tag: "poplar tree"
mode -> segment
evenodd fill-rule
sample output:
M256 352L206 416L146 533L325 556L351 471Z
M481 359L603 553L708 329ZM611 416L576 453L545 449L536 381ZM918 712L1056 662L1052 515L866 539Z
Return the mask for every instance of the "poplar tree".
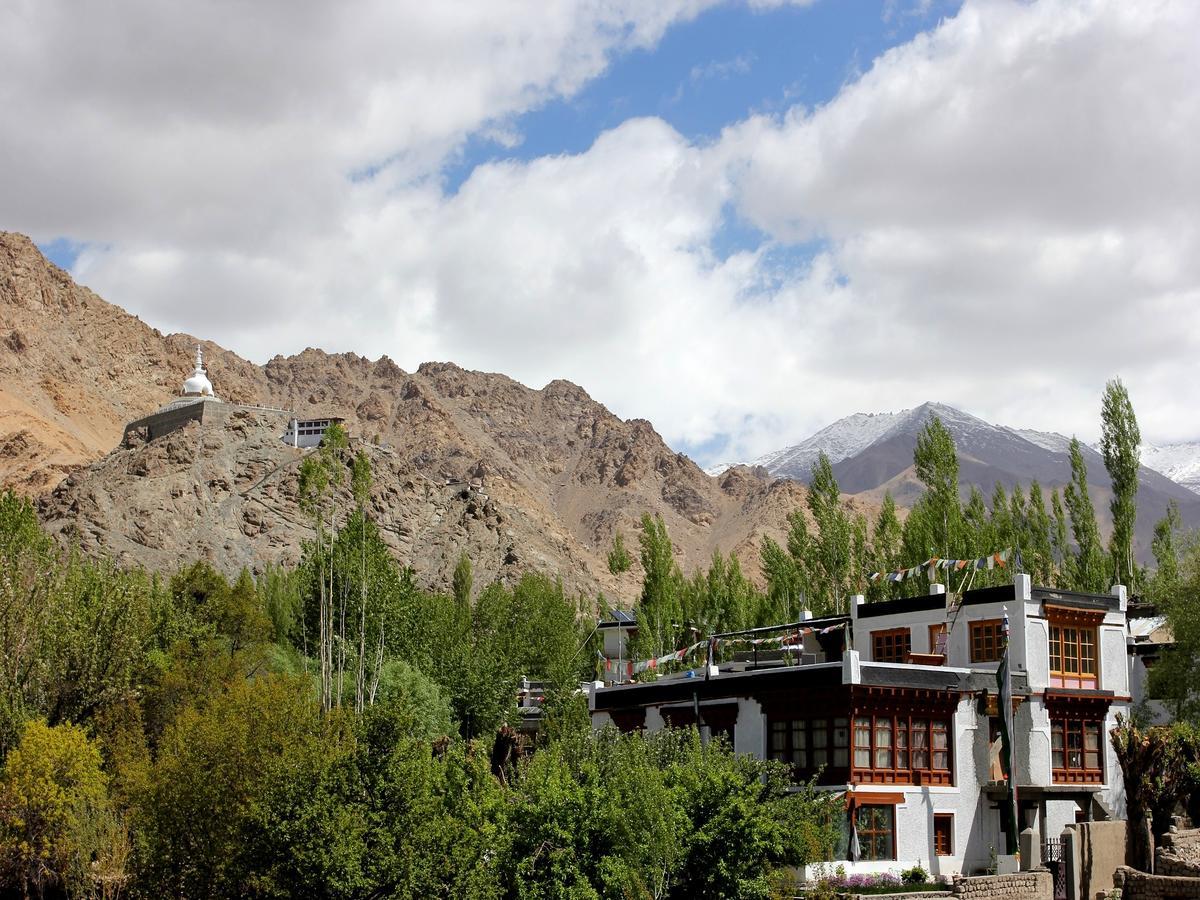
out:
M640 558L644 574L643 587L637 611L638 629L636 646L654 656L660 655L668 644L673 645L673 626L682 619L681 592L683 577L674 558L674 548L662 515L643 514L639 538Z
M1101 418L1102 422L1101 451L1106 469L1112 482L1112 498L1110 505L1113 522L1110 550L1117 579L1126 578L1132 584L1135 574L1132 546L1136 515L1136 504L1140 458L1140 431L1127 389L1117 377L1106 384L1102 403Z
M1160 598L1172 592L1179 581L1179 550L1176 538L1182 524L1177 502L1173 499L1169 501L1165 516L1155 524L1152 541L1152 551L1156 564L1156 570L1149 587L1152 599L1158 602Z
M874 527L871 544L872 557L871 570L878 572L887 573L900 567L902 528L897 515L895 502L890 492L886 490ZM883 578L869 586L867 593L869 599L873 601L887 598L893 590L893 584Z
M989 521L989 540L986 546L980 549L981 553L994 552L1002 543L1006 546L1013 536L1013 528L1012 509L1003 485L998 481L994 488L991 501L991 509Z
M767 593L764 605L757 618L757 624L762 625L792 620L793 614L801 608L803 604L800 576L794 559L771 537L764 535L760 550L762 574L767 583Z
M618 530L614 536L613 543L607 557L607 563L610 573L617 576L627 572L631 567L632 559L625 545L622 533Z
M369 459L361 449L355 456L352 466L351 483L352 491L357 507L360 529L359 541L360 545L360 607L357 667L355 687L355 705L356 711L362 712L366 697L366 663L367 570L366 559L366 510L370 495L372 477ZM383 641L381 621L380 641Z
M1051 509L1053 520L1052 540L1051 540L1056 566L1056 572L1052 587L1068 588L1075 583L1074 560L1071 550L1065 511L1057 487L1051 492Z
M473 574L472 565L467 554L463 550L452 574L452 590L456 603L460 609L467 611L470 607L470 602L473 586Z
M812 592L812 608L820 613L845 611L844 598L848 592L852 559L852 530L850 521L841 502L840 490L827 455L822 452L812 467L807 502L817 527L817 532L812 548L809 586Z
M1069 449L1073 480L1065 487L1064 498L1071 521L1072 533L1077 550L1072 574L1073 578L1072 588L1085 591L1102 591L1105 587L1104 561L1094 508L1088 489L1087 466L1082 454L1081 445L1077 438L1073 437Z
M1046 509L1043 491L1038 481L1034 479L1031 483L1027 519L1028 526L1026 539L1022 552L1031 576L1038 584L1049 585L1054 577L1054 559L1051 518Z
M963 510L963 517L965 548L967 557L976 557L986 552L994 545L991 535L991 527L989 514L982 492L976 485L971 485L968 501Z
M924 499L931 515L930 523L934 529L937 540L935 556L952 556L960 542L962 510L959 494L959 467L955 444L952 436L938 416L932 416L918 436L914 453L914 465L917 476L926 489Z

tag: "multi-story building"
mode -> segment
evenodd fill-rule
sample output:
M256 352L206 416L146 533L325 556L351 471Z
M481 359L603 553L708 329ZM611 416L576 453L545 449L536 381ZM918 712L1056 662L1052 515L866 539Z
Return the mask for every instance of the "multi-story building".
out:
M880 871L922 863L935 874L969 873L986 868L1005 847L1000 803L1005 795L1000 756L997 671L1004 648L1003 619L1008 615L1015 727L1014 746L1020 828L1031 827L1044 838L1057 837L1067 824L1124 816L1124 783L1107 734L1133 703L1125 588L1115 587L1111 595L1083 594L1032 587L1027 575L1015 575L1014 585L969 591L951 605L938 585L930 595L869 604L856 597L849 616L802 622L803 645L780 659L756 661L743 652L741 661L637 683L596 686L589 697L594 727L612 723L624 730L696 725L704 736L725 735L736 751L788 763L799 781L815 777L821 786L847 795L847 839L835 857L848 860L851 817L858 840L858 860L845 863L849 871Z

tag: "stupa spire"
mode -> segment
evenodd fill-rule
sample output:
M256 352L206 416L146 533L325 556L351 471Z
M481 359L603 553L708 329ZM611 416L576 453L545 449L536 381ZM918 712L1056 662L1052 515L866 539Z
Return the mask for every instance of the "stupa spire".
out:
M202 396L215 397L214 391L203 364L203 352L201 344L197 344L196 349L195 367L192 373L184 383L182 391L183 396Z

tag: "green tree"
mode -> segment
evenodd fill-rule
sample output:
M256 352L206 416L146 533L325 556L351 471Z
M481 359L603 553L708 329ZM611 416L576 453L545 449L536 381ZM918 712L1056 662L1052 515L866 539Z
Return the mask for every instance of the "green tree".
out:
M1151 596L1166 616L1171 629L1174 641L1150 672L1152 696L1164 698L1173 708L1177 718L1200 725L1200 602L1196 601L1200 593L1200 535L1193 533L1184 544L1178 565L1178 572L1172 581L1165 577L1151 582L1155 591Z
M1052 586L1062 588L1073 586L1076 582L1075 562L1068 534L1067 519L1057 488L1051 492L1052 532L1052 545L1055 562L1055 576Z
M1071 519L1072 533L1077 550L1072 568L1074 579L1072 588L1085 591L1101 591L1105 589L1106 574L1098 527L1093 504L1089 493L1087 468L1078 439L1073 437L1069 449L1072 472L1072 480L1064 490L1064 500Z
M622 533L618 530L614 536L612 547L609 552L607 558L608 567L611 574L618 576L628 571L632 564L632 559L625 545Z
M1113 522L1110 550L1117 579L1126 579L1133 587L1136 571L1133 550L1133 537L1136 520L1136 505L1141 438L1140 431L1128 392L1120 379L1116 378L1106 383L1101 410L1102 431L1100 447L1106 469L1111 480L1113 494L1110 504Z
M1046 509L1044 493L1038 481L1034 479L1030 485L1030 494L1028 508L1026 537L1021 548L1027 567L1035 583L1045 585L1054 585L1055 567L1053 537L1053 525L1049 514Z
M337 505L335 493L345 480L345 469L341 461L341 454L348 446L348 437L340 425L334 422L327 428L318 451L305 457L299 469L299 496L301 508L313 518L315 548L308 558L315 568L317 588L317 647L319 659L320 691L323 709L331 709L335 701L335 683L337 618L335 611L334 576L334 555L329 548L337 534ZM329 521L329 535L325 531L326 515Z
M945 557L954 556L954 549L958 544L961 515L961 502L959 494L959 465L953 437L938 416L932 416L918 436L914 453L914 464L917 476L926 489L924 499L928 505L935 528L941 519L940 547L945 548L937 555Z
M1152 551L1156 564L1155 574L1147 592L1153 597L1171 597L1176 590L1179 579L1179 557L1178 534L1182 526L1182 522L1177 502L1173 499L1169 501L1165 516L1155 524L1152 542Z
M452 575L452 591L456 602L464 609L469 609L473 586L473 574L471 561L464 550L460 556Z
M674 556L674 547L662 516L644 514L641 521L640 548L640 560L644 574L643 586L637 609L638 632L633 644L637 653L648 656L657 656L674 647L678 630L682 623L682 595L683 577Z
M0 493L0 754L17 743L25 718L44 717L51 726L68 721L85 724L109 704L121 703L138 694L150 673L150 653L163 648L177 632L189 629L158 581L139 570L123 570L107 560L89 561L75 551L63 551L41 530L31 503L8 492Z
M19 744L7 755L0 778L0 884L27 897L34 893L41 898L50 889L62 890L69 895L91 891L90 863L110 844L106 832L115 827L109 808L106 777L101 767L101 755L98 745L89 739L82 728L68 724L51 727L35 719L25 724Z
M760 625L794 620L796 614L803 604L803 593L800 574L794 558L781 548L778 543L769 536L764 536L760 547L761 571L767 585L767 592L756 622Z
M902 526L897 515L895 502L890 492L886 490L875 522L871 544L872 555L871 566L872 571L887 573L900 567L901 557ZM893 583L881 579L871 585L868 592L868 599L873 601L888 598L892 593Z
M987 504L980 489L975 485L971 485L968 500L963 509L964 546L968 557L976 557L991 551L997 544L993 537L991 519ZM993 508L996 503L993 498Z
M137 818L142 839L141 870L143 889L157 896L242 896L248 893L260 863L255 850L263 841L257 829L255 808L273 775L305 740L325 736L306 681L278 675L249 680L236 679L201 705L185 705L164 733L151 774L151 786Z
M682 606L684 622L694 629L687 640L694 640L700 633L705 635L739 629L751 625L764 600L747 578L743 575L738 557L733 552L726 558L718 550L713 553L707 573L698 569L693 578L684 584L682 592Z
M822 452L812 466L807 498L808 508L818 529L806 553L810 607L819 614L847 611L848 597L856 580L852 576L854 561L852 524L842 504L840 490L827 455Z

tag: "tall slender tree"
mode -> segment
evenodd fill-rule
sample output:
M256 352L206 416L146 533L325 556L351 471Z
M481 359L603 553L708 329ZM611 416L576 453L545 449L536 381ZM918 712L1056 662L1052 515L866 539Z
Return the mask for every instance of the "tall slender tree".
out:
M639 538L641 562L644 574L643 587L637 611L638 629L636 642L638 649L654 656L660 655L668 645L674 647L674 632L682 621L682 584L684 579L674 556L674 548L666 525L661 515L644 514Z
M938 416L932 416L918 436L914 453L914 464L917 476L926 489L925 497L931 516L931 523L937 534L939 556L953 556L960 541L962 511L959 493L959 465L953 437Z
M1058 489L1054 488L1051 493L1052 533L1052 545L1055 563L1055 574L1052 586L1062 588L1070 587L1075 583L1074 558L1072 554L1066 516Z
M1113 522L1110 550L1116 577L1132 584L1136 575L1132 544L1135 524L1141 437L1140 431L1128 392L1120 379L1116 378L1107 383L1104 391L1101 414L1102 425L1101 448L1105 466L1111 480L1113 495L1110 504Z
M366 664L367 588L366 533L367 505L369 501L372 477L370 462L364 451L360 450L354 458L351 477L352 491L356 503L360 526L360 599L359 634L355 688L355 709L360 712L364 709L366 694Z
M1046 509L1043 491L1039 482L1035 478L1030 484L1026 539L1021 550L1027 569L1037 584L1050 585L1054 577L1054 560L1051 519Z
M886 490L874 526L871 543L872 559L871 567L872 571L887 573L900 566L902 527L897 515L895 502L890 492ZM883 578L869 586L867 594L871 601L885 599L891 595L895 585Z
M807 503L818 530L812 545L810 581L812 607L821 612L844 611L851 583L852 549L852 526L841 500L840 490L827 455L822 451L812 467L812 478L809 485Z
M1087 591L1102 591L1105 587L1105 567L1094 507L1089 493L1087 466L1082 454L1081 445L1077 438L1073 437L1069 449L1073 480L1065 487L1064 498L1071 521L1073 538L1077 549L1073 569L1073 589Z

